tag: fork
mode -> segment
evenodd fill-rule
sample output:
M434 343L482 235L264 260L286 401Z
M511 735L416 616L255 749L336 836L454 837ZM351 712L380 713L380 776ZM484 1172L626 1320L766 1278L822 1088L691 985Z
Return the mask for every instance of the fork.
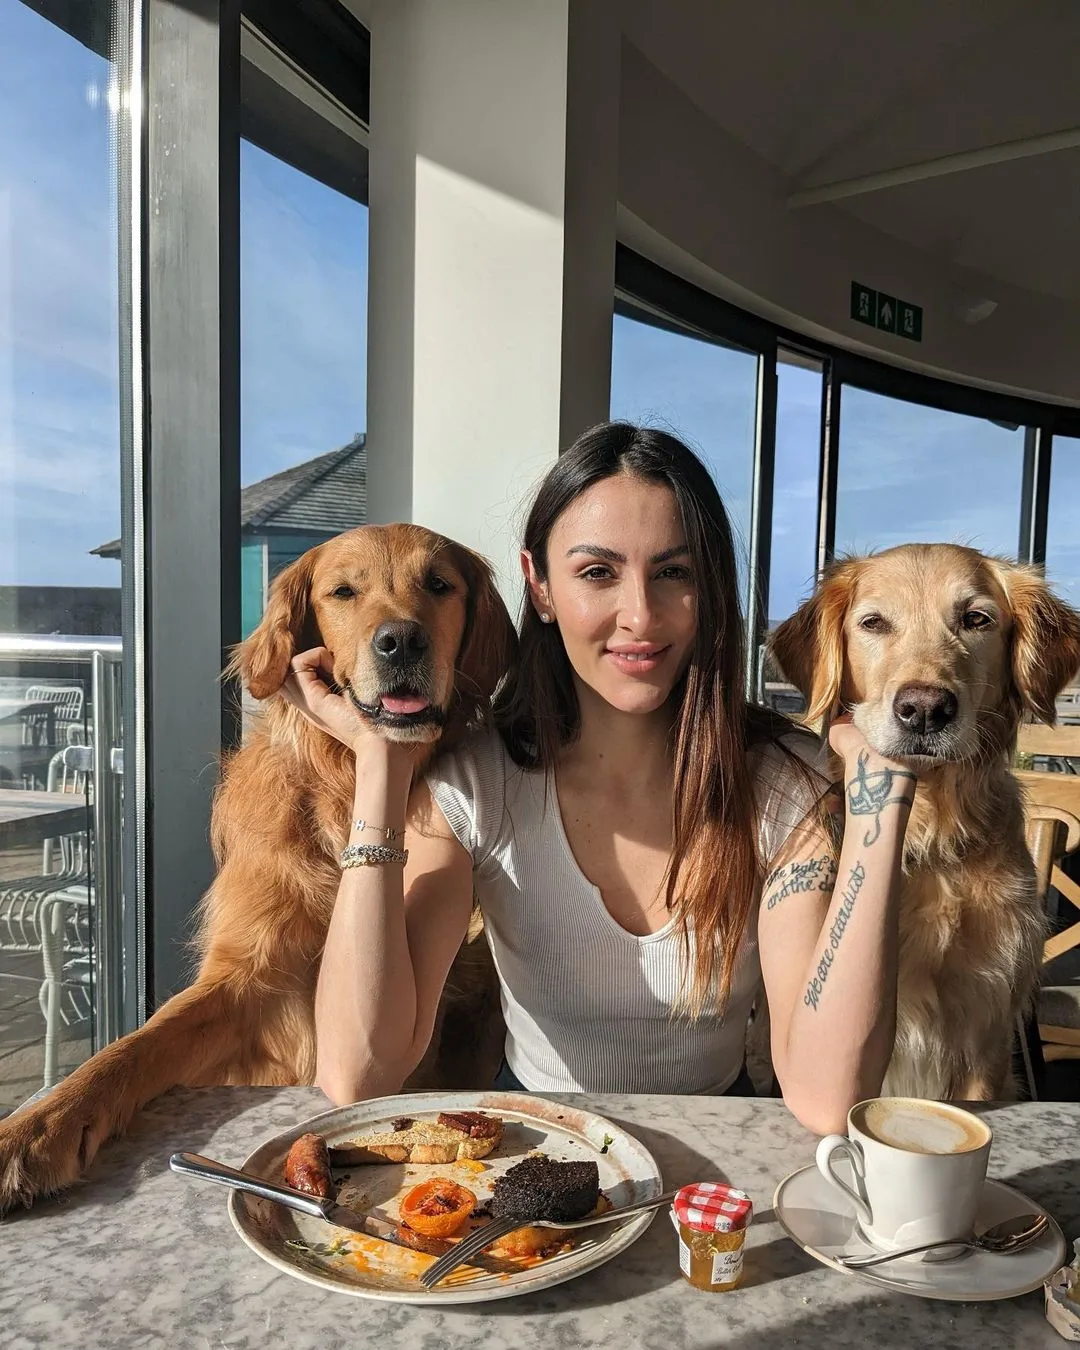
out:
M440 1257L420 1275L420 1282L427 1288L432 1288L454 1269L467 1262L494 1241L520 1228L541 1227L562 1230L574 1230L608 1222L615 1222L634 1215L656 1209L672 1202L678 1191L674 1189L647 1200L609 1210L600 1214L592 1214L578 1220L558 1221L537 1219L499 1218L472 1231L444 1255Z

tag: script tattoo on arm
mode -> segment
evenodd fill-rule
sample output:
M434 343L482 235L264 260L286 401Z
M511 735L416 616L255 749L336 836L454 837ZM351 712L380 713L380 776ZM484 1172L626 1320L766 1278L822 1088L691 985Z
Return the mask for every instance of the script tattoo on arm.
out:
M826 983L842 938L854 908L856 899L865 879L866 873L861 861L857 861L851 870L842 894L842 902L830 927L828 945L823 951L815 972L808 985L804 998L804 1004L816 1012L823 988Z
M890 805L910 803L910 799L902 789L909 782L914 786L917 780L914 774L906 771L888 768L869 772L867 768L868 757L865 751L860 753L854 778L847 783L847 806L850 814L874 816L874 831L868 830L864 838L864 847L870 847L880 835L882 811Z
M834 860L830 854L824 853L819 857L790 863L774 869L765 879L764 888L766 893L765 908L770 911L783 900L794 894L816 892L831 893L834 887L836 871Z

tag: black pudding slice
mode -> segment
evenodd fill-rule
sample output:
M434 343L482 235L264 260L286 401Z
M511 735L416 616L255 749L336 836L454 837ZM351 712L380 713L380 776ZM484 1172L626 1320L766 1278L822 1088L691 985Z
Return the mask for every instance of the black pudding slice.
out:
M541 1156L529 1156L496 1180L491 1199L491 1211L494 1218L520 1219L524 1222L540 1219L564 1222L584 1217L596 1207L599 1195L598 1167L595 1162L557 1162Z

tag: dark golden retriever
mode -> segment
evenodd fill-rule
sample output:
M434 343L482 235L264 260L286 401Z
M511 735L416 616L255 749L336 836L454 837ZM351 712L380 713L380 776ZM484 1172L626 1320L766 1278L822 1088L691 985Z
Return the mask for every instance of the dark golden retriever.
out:
M321 954L340 876L337 856L349 834L355 762L347 749L308 722L279 695L293 652L322 644L333 653L333 677L365 718L387 737L418 743L417 769L488 713L491 696L516 652L516 634L485 562L467 549L416 525L394 525L353 530L306 553L275 580L263 622L239 650L233 664L255 698L270 700L251 739L226 765L213 808L212 835L219 871L202 904L197 942L202 961L195 982L165 1003L142 1028L95 1054L42 1101L0 1123L0 1210L69 1185L84 1171L105 1139L124 1129L141 1105L173 1086L220 1084L281 1085L311 1082L315 1066L314 993ZM474 991L480 1006L463 1008L468 1034L443 1034L455 1010L450 994L445 998L431 1047L413 1082L486 1086L499 1059L497 1045L486 1068L461 1057L477 1052L486 1028L498 1029L498 1007L491 1011L484 942L464 946L447 987Z
M984 556L972 549L948 545L908 545L835 564L806 605L776 629L771 643L780 666L808 699L807 721L816 723L848 708L870 745L885 756L910 763L920 777L905 841L896 1044L883 1091L896 1094L979 1100L1005 1097L1012 1086L1010 1057L1016 1014L1029 1008L1037 986L1044 927L1025 838L1022 800L1008 764L1022 717L1054 722L1056 695L1080 667L1080 616L1051 593L1037 570Z

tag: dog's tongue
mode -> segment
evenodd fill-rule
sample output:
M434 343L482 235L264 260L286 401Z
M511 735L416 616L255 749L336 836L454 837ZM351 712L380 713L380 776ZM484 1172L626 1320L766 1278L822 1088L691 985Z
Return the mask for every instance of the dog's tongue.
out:
M381 702L383 709L392 714L405 715L419 713L428 707L429 700L417 695L382 695Z

